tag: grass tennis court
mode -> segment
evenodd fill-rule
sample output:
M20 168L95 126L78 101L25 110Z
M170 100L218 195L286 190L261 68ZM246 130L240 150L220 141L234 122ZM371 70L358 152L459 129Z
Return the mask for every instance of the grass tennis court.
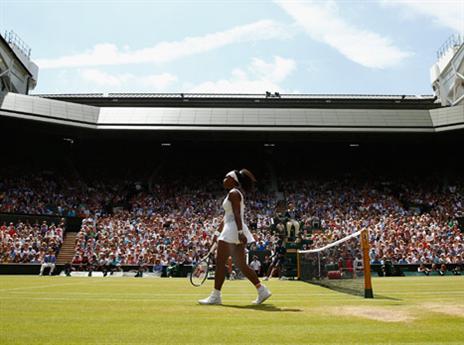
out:
M251 306L250 302L255 296L254 288L246 281L226 281L223 292L223 306L199 306L196 300L207 295L213 285L209 280L202 288L192 288L186 279L85 278L12 276L0 276L0 344L254 344L444 344L464 344L464 277L411 277L374 279L374 292L378 298L370 300L340 293L298 281L271 281L267 283L274 295L264 306Z

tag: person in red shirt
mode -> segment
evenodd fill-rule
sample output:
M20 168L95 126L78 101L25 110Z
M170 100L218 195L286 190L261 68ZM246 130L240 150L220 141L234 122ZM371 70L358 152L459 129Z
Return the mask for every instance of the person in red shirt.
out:
M13 223L10 223L9 227L9 231L8 232L10 236L14 236L17 233Z

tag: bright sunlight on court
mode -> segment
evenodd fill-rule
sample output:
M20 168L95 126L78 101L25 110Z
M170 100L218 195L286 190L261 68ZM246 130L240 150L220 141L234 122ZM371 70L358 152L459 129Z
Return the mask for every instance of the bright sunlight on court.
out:
M247 281L227 281L223 291L223 306L201 306L195 301L210 291L212 282L208 281L200 288L193 288L186 279L81 278L5 276L0 278L0 344L213 344L217 338L224 344L378 344L464 344L462 327L464 320L464 277L404 277L373 280L375 299L367 299L333 291L303 282L271 280L268 284L274 295L262 306L252 306L250 302L255 296L255 288Z

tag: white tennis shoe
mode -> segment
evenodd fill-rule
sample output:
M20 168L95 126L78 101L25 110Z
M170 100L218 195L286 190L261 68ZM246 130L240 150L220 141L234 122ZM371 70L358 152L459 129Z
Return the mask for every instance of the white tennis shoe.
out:
M252 304L258 305L262 303L272 296L272 294L266 286L262 285L258 289L258 295L257 299L252 302Z
M208 298L198 300L198 303L204 305L221 305L222 303L221 295L220 291L214 290L213 291Z

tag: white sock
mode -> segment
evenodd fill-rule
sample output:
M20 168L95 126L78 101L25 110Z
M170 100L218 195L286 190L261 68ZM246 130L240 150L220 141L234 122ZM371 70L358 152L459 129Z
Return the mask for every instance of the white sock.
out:
M212 293L212 295L216 296L220 296L221 294L221 290L214 289Z

